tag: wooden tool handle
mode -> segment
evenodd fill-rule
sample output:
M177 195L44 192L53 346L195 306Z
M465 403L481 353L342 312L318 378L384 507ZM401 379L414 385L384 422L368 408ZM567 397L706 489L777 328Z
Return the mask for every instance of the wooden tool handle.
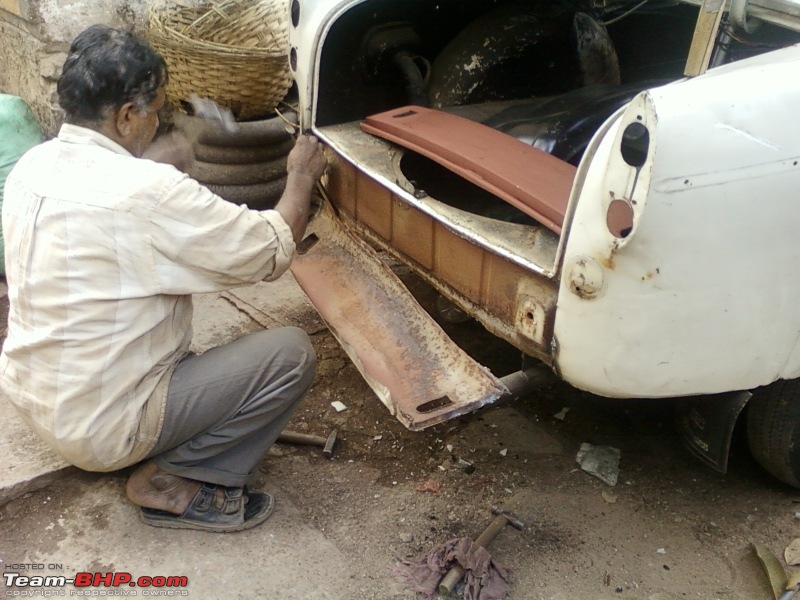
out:
M285 431L287 430L281 432L278 438L278 442L306 445L325 446L326 442L326 439L319 436L291 431Z
M491 543L507 523L507 518L499 514L475 541L476 544L485 548ZM439 593L445 595L450 595L457 584L464 577L465 573L464 569L459 565L455 565L444 577L439 584L438 589Z

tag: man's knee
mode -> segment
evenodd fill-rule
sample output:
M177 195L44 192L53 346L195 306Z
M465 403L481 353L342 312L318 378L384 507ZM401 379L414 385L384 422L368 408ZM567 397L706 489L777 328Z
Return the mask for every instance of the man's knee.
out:
M299 379L305 387L309 387L315 375L317 360L316 354L309 337L305 331L297 327L288 326L278 330L280 335L281 357L285 364L292 370L297 372Z

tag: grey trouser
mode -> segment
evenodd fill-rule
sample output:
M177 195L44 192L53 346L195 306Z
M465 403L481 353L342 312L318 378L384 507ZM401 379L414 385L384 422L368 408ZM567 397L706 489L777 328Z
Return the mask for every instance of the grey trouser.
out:
M164 423L158 442L150 455L161 469L172 474L209 483L233 487L242 487L257 470L259 462L284 428L313 382L317 359L308 337L303 330L293 327L284 327L245 335L227 344L211 349L200 355L189 355L178 364L170 381Z

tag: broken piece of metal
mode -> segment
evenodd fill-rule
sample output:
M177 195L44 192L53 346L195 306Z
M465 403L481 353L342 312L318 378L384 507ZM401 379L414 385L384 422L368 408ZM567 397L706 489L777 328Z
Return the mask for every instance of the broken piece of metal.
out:
M761 564L768 579L771 589L776 600L786 600L784 594L787 590L788 576L783 566L771 551L764 544L752 543L752 546Z
M411 430L419 430L472 411L496 401L507 392L505 385L488 370L470 357L451 340L371 247L351 234L334 214L326 201L309 226L318 241L303 254L296 257L292 266L294 276L364 378L395 417Z

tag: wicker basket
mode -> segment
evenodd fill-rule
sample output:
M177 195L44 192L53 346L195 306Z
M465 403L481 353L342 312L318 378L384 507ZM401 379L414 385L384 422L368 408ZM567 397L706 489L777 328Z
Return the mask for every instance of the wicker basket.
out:
M210 98L221 105L230 108L239 121L267 117L285 96L291 84L291 74L288 62L288 0L210 0L200 3L175 2L151 4L148 18L148 39L164 58L169 69L168 98L178 106L188 101L192 94Z

